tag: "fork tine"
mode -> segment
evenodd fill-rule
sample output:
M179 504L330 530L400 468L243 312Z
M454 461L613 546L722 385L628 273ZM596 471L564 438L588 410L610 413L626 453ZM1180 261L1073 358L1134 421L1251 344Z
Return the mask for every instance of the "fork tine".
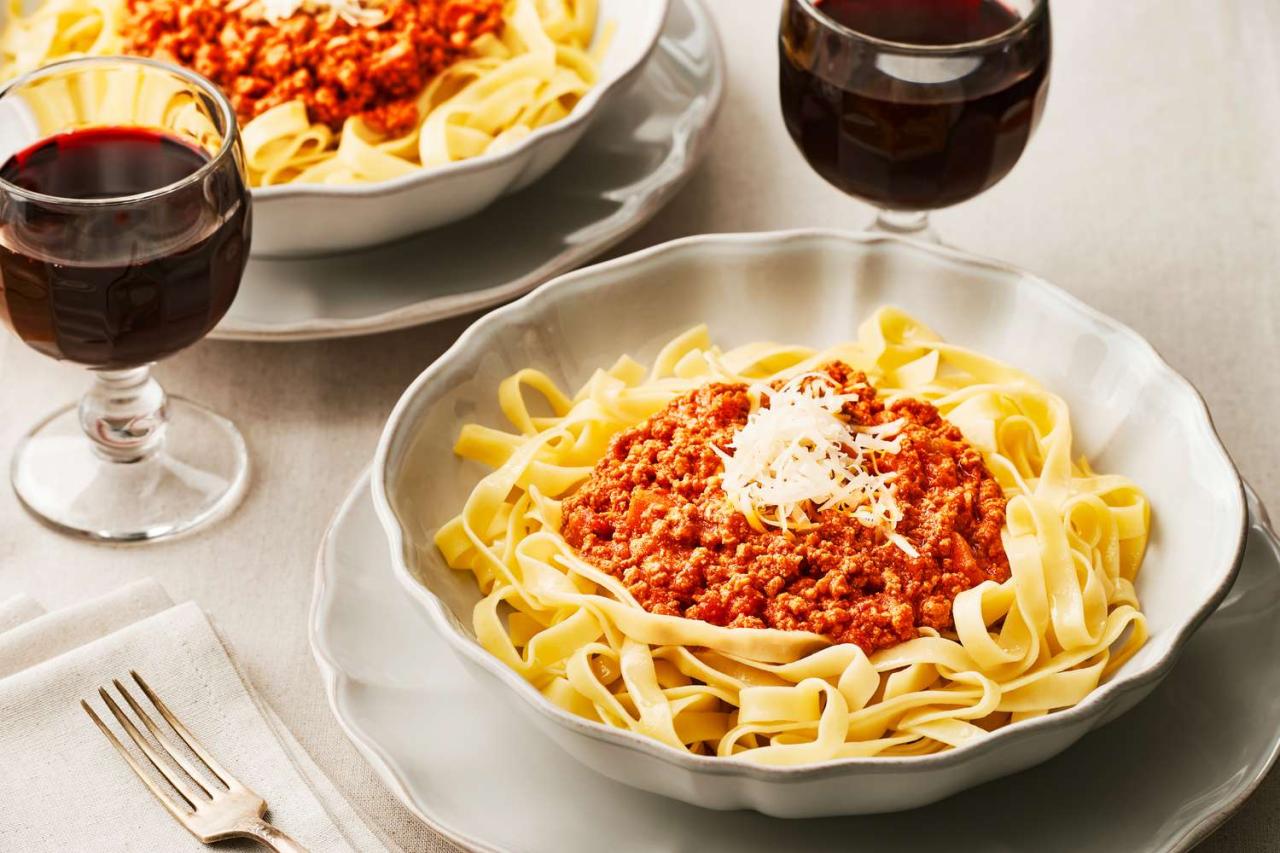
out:
M185 757L182 753L173 747L167 736L163 734L156 723L139 704L128 690L117 679L113 679L113 683L117 690L125 699L137 716L151 733L156 741L165 751L170 758L181 767L206 797L212 797L212 793L201 779L201 775Z
M130 674L171 727L194 753L208 768L217 779L229 788L245 788L224 769L204 749L196 739L172 713L158 696L136 671L131 670Z
M99 694L119 723L157 771L161 774L193 810L200 799L155 752L145 738L104 688L99 688Z
M84 710L119 753L140 780L170 814L185 826L190 813L180 809L172 798L160 788L140 766L134 758L86 701L81 700L81 705Z

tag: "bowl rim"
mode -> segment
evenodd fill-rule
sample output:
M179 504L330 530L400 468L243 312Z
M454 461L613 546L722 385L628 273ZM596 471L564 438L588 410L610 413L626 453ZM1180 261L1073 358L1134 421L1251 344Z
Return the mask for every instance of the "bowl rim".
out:
M521 298L480 318L410 384L392 410L378 443L371 472L373 502L391 550L394 574L457 654L493 675L541 716L572 733L662 761L689 772L741 777L768 782L803 782L843 775L853 770L873 774L916 774L956 767L1009 745L1092 720L1081 736L1127 695L1144 695L1170 672L1190 636L1219 605L1234 583L1242 564L1249 526L1244 484L1216 429L1204 397L1137 332L1048 281L1008 263L894 235L826 229L797 229L767 232L704 234L674 240L560 276ZM1065 308L1123 338L1187 395L1210 442L1209 447L1234 483L1234 489L1222 498L1235 504L1229 510L1239 521L1229 566L1216 587L1179 628L1166 651L1144 669L1100 685L1075 706L997 729L988 737L931 755L842 758L791 766L760 765L740 758L693 755L634 732L579 718L551 703L521 676L452 625L452 615L439 598L415 578L405 559L405 535L387 494L388 464L393 446L409 439L407 414L413 402L442 369L469 349L486 331L519 318L543 302L554 302L591 287L598 275L645 265L657 258L694 254L711 247L744 248L807 243L816 247L829 242L894 245L1026 281Z
M331 185L291 183L251 188L255 204L277 199L298 198L374 198L409 191L438 180L464 176L517 161L543 142L571 134L591 121L608 99L634 81L650 60L664 31L672 0L644 0L643 5L651 7L650 28L643 35L642 48L632 63L621 69L611 78L597 81L566 117L538 128L510 148L497 153L489 153L431 168L421 167L409 174L372 183Z

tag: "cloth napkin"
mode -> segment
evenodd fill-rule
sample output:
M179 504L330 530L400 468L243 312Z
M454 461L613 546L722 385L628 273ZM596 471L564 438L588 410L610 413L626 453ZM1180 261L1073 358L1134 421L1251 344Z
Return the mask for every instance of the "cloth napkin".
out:
M49 613L25 595L0 602L0 851L66 853L70 851L192 851L207 850L163 810L79 706L86 698L126 745L133 747L96 693L114 678L130 685L129 671L136 669L221 764L270 803L267 817L313 853L397 851L395 845L368 826L242 678L209 620L193 602L174 606L158 583L147 579L86 603ZM248 841L219 844L216 850L262 850ZM144 708L152 709L135 684L131 690Z

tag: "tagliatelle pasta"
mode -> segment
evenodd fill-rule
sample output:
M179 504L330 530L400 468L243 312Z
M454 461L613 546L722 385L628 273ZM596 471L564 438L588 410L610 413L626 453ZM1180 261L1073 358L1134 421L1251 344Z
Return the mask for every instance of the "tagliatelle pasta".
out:
M609 40L608 31L597 37L597 0L505 0L502 27L496 32L486 32L469 43L463 56L433 76L411 106L418 116L407 132L385 132L356 114L333 126L316 120L302 99L286 100L250 117L241 116L246 161L252 186L267 186L294 182L346 184L383 181L509 148L540 127L565 119L597 80L599 63ZM0 82L57 60L86 55L110 55L128 52L129 0L45 0L31 14L23 15L20 0L9 0L10 22L0 37ZM377 11L389 0L361 0ZM224 14L242 14L240 2Z
M48 0L28 15L24 15L22 0L7 0L8 23L0 38L0 82L55 61L87 55L108 55L120 53L123 47L121 35L124 13L124 0Z
M862 324L857 341L819 352L796 346L753 344L721 352L701 326L671 341L650 369L624 356L570 398L539 370L524 369L501 384L497 395L514 433L474 424L463 428L456 453L495 468L476 485L460 514L437 531L435 541L450 567L473 573L483 595L474 612L474 629L481 644L560 707L585 718L645 735L677 749L779 765L807 764L843 757L926 754L967 743L999 727L1078 704L1146 641L1146 627L1134 586L1149 532L1149 506L1141 491L1123 476L1096 474L1083 458L1074 459L1067 405L1024 373L982 355L948 344L903 312L886 307ZM975 448L1007 502L1000 538L1008 561L1007 581L983 581L953 597L946 631L922 626L905 641L865 649L812 631L733 627L647 610L631 592L638 587L591 562L565 540L565 506L606 456L621 460L627 449L610 443L709 383L777 388L836 361L864 373L885 405L925 400Z
M85 115L93 114L97 124L162 128L179 133L189 141L206 149L212 157L221 146L222 138L209 112L209 107L195 98L190 87L173 78L138 72L121 71L111 74L83 74L71 79L54 77L33 83L25 104L38 134L50 133L49 129L76 126Z

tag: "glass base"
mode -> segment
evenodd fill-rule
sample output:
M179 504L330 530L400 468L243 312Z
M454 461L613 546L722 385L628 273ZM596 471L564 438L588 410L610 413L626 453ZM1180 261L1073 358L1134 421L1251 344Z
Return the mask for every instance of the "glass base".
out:
M111 461L99 454L83 430L78 405L65 406L38 425L16 446L11 465L12 485L22 505L38 519L62 531L98 540L117 541L152 540L184 532L219 518L235 506L244 494L248 473L248 458L244 440L231 422L178 396L167 398L168 421L161 445L151 454L132 462Z

